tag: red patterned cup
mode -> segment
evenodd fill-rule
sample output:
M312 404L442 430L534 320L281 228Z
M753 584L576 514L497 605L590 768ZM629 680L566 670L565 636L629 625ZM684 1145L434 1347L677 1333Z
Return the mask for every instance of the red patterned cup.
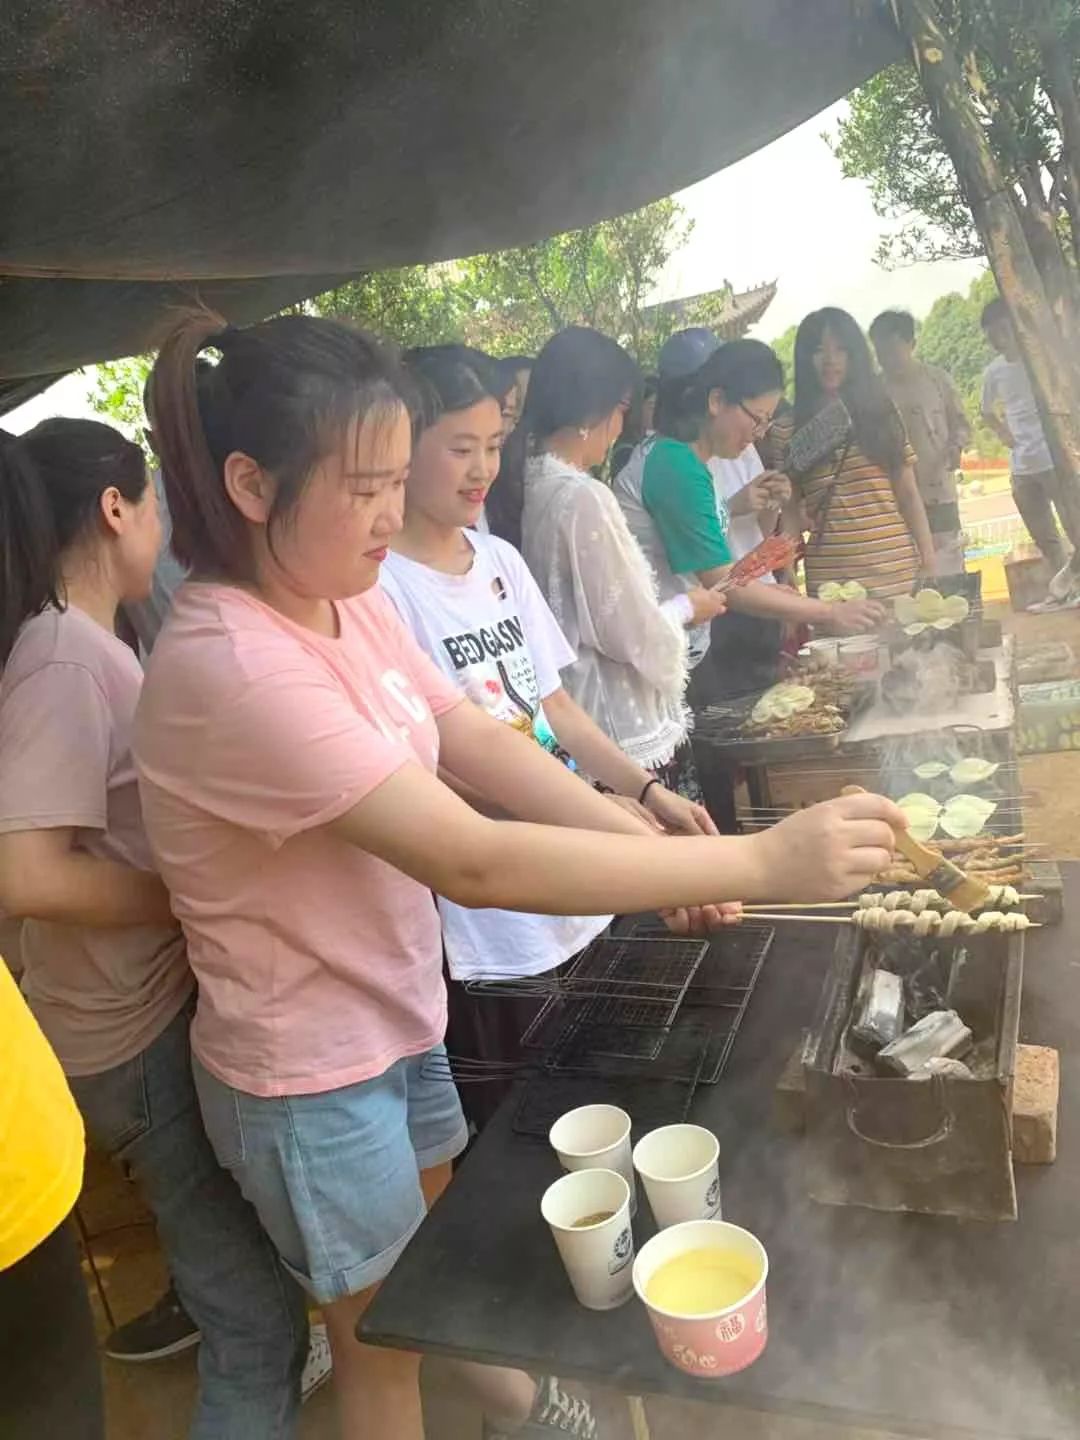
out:
M633 1267L633 1287L648 1312L662 1353L676 1368L699 1379L720 1378L749 1367L762 1353L767 1343L766 1283L769 1261L763 1245L749 1232L727 1222L706 1220L681 1223L659 1233L642 1248ZM683 1253L704 1249L717 1249L749 1261L757 1277L753 1285L738 1302L710 1314L685 1315L662 1309L650 1301L647 1289L659 1268Z

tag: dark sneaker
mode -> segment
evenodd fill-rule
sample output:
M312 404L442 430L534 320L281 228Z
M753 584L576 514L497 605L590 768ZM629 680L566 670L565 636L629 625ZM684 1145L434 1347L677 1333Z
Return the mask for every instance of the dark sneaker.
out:
M149 1311L113 1331L106 1341L105 1353L114 1360L131 1363L149 1362L178 1354L198 1344L201 1338L200 1331L184 1309L174 1289L170 1288Z
M532 1413L524 1425L512 1432L502 1432L485 1424L484 1440L550 1440L555 1435L575 1436L579 1440L598 1440L597 1423L588 1402L565 1391L556 1377L548 1375L539 1380Z

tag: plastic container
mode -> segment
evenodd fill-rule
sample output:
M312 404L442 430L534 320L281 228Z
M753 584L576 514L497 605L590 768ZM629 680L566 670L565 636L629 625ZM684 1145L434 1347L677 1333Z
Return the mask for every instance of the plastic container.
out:
M838 657L840 665L851 673L865 679L879 678L882 669L880 643L875 635L861 635L841 639L838 643Z

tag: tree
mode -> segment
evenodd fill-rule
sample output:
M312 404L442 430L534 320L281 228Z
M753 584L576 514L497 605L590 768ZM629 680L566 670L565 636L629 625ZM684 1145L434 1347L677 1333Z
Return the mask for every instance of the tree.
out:
M148 457L151 453L145 437L146 423L142 399L144 387L153 361L153 355L141 355L118 360L106 362L84 369L82 373L92 380L92 389L88 397L90 404L105 418L141 444Z
M793 325L777 339L771 342L771 347L783 365L785 380L785 389L789 398L793 398L794 392L794 349L798 329L798 325Z
M985 340L980 321L983 307L998 294L993 275L988 271L973 282L966 296L956 292L939 297L918 329L917 351L920 358L945 370L953 379L973 426L975 448L982 457L998 457L1004 453L1000 441L980 424L982 374L994 355Z
M940 0L931 7L944 35L952 42L964 78L967 102L999 168L1052 299L1075 281L1070 274L1080 256L1080 105L1073 76L1080 50L1080 27L1075 0ZM902 221L900 230L882 237L878 255L884 264L982 255L982 243L965 192L918 68L898 63L856 91L832 144L847 176L868 180L879 215Z
M530 245L431 266L419 266L370 274L314 300L317 313L347 316L408 346L455 339L495 354L536 353L553 332L572 324L587 324L618 338L645 367L652 367L661 344L676 324L674 318L647 304L668 259L686 243L693 226L677 203L667 198L630 213ZM725 298L719 291L715 297L704 297L678 324L709 324Z
M659 347L675 327L715 323L729 294L726 286L679 310L678 320L668 308L648 304L667 261L687 242L693 225L677 202L665 198L634 212L527 246L427 266L419 265L365 274L292 310L352 320L405 348L451 341L465 342L493 354L536 353L554 332L571 324L588 324L620 340L646 370L654 368ZM104 415L135 435L144 427L141 395L153 357L146 355L94 367L91 403Z
M1063 24L1074 7L1058 0L938 0L890 0L895 22L908 43L938 136L947 151L1010 316L1057 468L1080 485L1080 372L1076 349L1080 333L1080 285L1044 185L1044 170L1051 170L1058 188L1066 186L1075 168L1060 130L1057 157L1048 157L1041 134L1057 125L1057 109L1043 105L1053 86L1042 75L1046 45L1076 43L1079 29ZM1062 101L1078 97L1070 63ZM1027 23L1032 5L1038 13L1034 27Z

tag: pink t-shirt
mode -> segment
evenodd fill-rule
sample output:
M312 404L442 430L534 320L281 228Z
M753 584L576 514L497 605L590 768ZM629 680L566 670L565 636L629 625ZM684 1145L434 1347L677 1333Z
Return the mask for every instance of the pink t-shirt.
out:
M340 635L330 640L297 626L247 593L229 586L190 582L180 589L150 661L136 725L135 751L149 837L184 930L200 990L192 1046L209 1071L240 1090L263 1096L324 1092L378 1075L403 1056L420 1053L443 1040L446 1016L438 914L429 890L384 862L336 837L325 828L410 761L435 771L438 749L436 718L461 702L461 695L420 650L378 588L337 606Z
M49 609L25 622L0 677L0 833L73 827L75 848L147 871L154 867L143 825L131 748L131 732L143 670L130 648L74 606L62 612ZM67 1074L76 1077L95 1074L131 1059L153 1041L178 1012L194 987L179 928L153 926L105 929L27 921L21 933L26 997Z

